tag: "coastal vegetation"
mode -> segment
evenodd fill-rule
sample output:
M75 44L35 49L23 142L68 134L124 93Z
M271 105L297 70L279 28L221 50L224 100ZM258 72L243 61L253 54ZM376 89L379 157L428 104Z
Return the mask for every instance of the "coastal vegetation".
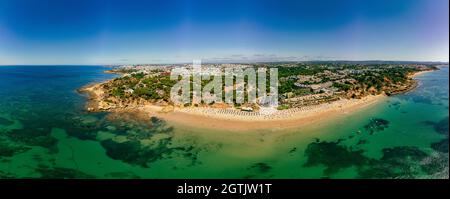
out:
M249 68L257 69L261 67L278 69L279 83L278 87L279 99L279 110L294 108L336 101L342 99L359 99L369 95L391 95L408 91L417 84L411 77L414 73L436 69L434 65L414 64L359 64L337 63L288 63L286 64L224 65L213 65L224 71L226 67ZM175 66L154 66L150 65L137 67L129 66L119 67L109 71L122 74L122 76L102 84L100 88L104 93L101 97L103 109L109 109L113 107L123 107L128 105L153 104L162 106L173 105L170 99L170 90L178 81L170 79L170 72ZM258 110L259 104L246 102L242 104L236 103L236 92L233 91L234 108L250 107L254 110ZM244 84L248 86L248 78L244 78ZM202 80L202 86L206 85L209 81ZM243 98L248 99L248 95L246 91ZM192 106L192 103L188 103L184 106ZM270 89L267 79L266 87ZM201 106L208 106L213 104L204 104ZM222 76L222 83L226 77ZM191 87L191 96L194 94ZM191 78L191 85L194 83ZM226 87L223 83L222 88Z
M140 98L151 101L159 101L157 100L169 101L170 97L170 90L172 86L177 82L170 79L169 74L151 75L147 75L141 72L142 73L134 73L130 75L115 79L108 84L104 84L104 88L108 90L108 94L114 97L121 98L139 99Z

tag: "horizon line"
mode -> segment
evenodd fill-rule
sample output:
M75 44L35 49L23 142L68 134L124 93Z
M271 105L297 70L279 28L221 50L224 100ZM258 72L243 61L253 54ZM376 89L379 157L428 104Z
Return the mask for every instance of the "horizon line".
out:
M249 61L245 62L234 61L226 62L213 62L209 61L203 62L202 60L202 64L251 64L274 63L293 63L324 62L401 62L424 63L430 63L449 64L449 61L426 61L404 60L386 60L377 59L373 60L319 60L297 61L257 61L253 62ZM120 63L97 64L0 64L0 66L98 66L119 65L169 65L174 64L172 65L183 64L190 64L193 62L179 62L153 63L149 62L147 63L124 63L120 64Z

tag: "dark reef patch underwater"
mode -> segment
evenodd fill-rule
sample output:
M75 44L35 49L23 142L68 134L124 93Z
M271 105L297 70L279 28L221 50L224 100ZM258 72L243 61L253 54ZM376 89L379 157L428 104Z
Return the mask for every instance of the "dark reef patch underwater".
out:
M324 175L329 175L337 172L341 169L346 168L353 166L357 166L365 164L367 158L362 155L363 151L359 150L355 151L341 145L337 142L328 142L324 141L322 142L314 142L308 145L307 149L305 151L305 155L308 159L304 166L308 167L313 166L317 166L321 164L327 167L324 171Z
M49 179L92 179L96 177L79 171L75 169L64 168L56 167L51 168L51 167L44 166L40 166L40 167L36 169L36 172L40 173L42 178Z
M379 159L370 158L364 155L365 151L361 149L355 150L359 145L367 144L367 140L360 138L356 145L347 146L340 143L346 139L339 138L334 142L330 142L317 140L309 144L306 149L304 154L307 158L306 163L302 166L306 167L322 165L326 167L323 173L326 177L336 173L340 170L352 167L356 168L358 178L366 179L371 178L381 179L386 178L415 178L418 176L440 177L448 175L449 143L449 117L447 116L437 122L424 122L428 125L431 125L436 133L446 136L447 137L438 142L431 143L430 147L435 151L430 153L413 146L401 146L390 148L382 148L382 157ZM389 121L380 118L370 119L370 122L363 127L371 135L376 132L382 131L389 126ZM347 138L350 139L354 138L354 136Z
M383 131L384 129L389 127L389 121L381 118L372 118L374 119L370 119L370 122L364 126L364 129L370 133L368 134L373 134L377 132Z
M338 142L316 142L309 144L305 152L305 156L308 158L306 163L303 165L306 167L324 165L326 168L323 173L327 177L338 172L343 169L353 167L357 168L358 178L366 179L373 178L379 179L388 178L413 178L421 174L433 175L439 172L445 172L446 167L445 160L448 160L448 154L441 157L435 158L431 161L426 161L426 159L431 157L427 153L415 147L410 147L406 146L402 147L384 148L382 152L383 156L379 159L370 158L363 155L364 150L359 150L355 151L337 143Z
M149 164L158 160L171 157L171 155L180 154L194 162L196 158L192 147L173 146L172 140L174 135L172 127L168 127L165 121L152 116L149 121L135 120L128 120L118 127L113 127L117 135L126 135L126 141L115 141L112 139L101 140L101 144L106 150L106 154L113 159L124 161L124 162L137 165L144 167L149 167ZM117 118L123 118L125 114L133 115L129 113L122 113L120 117L115 116L117 123ZM138 117L130 117L133 118L140 118ZM109 124L110 129L112 126Z
M11 121L5 118L0 117L0 125L8 126L14 123L12 122L14 121Z
M449 153L449 118L448 116L435 123L433 122L427 122L427 123L432 125L435 131L439 134L446 136L447 137L441 140L442 141L432 143L431 146L431 147L437 151L445 153Z

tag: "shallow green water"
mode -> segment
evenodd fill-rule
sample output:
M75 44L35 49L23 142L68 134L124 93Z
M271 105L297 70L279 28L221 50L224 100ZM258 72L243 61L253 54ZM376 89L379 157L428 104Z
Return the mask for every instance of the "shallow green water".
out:
M0 178L205 178L448 178L448 136L449 74L448 67L419 76L420 86L412 92L391 97L369 108L328 121L288 131L272 129L241 133L227 132L219 129L212 131L175 126L155 118L148 121L136 121L134 115L117 115L104 113L88 114L82 109L87 99L76 92L77 88L92 82L105 81L113 76L101 72L106 68L98 66L2 66L0 72Z

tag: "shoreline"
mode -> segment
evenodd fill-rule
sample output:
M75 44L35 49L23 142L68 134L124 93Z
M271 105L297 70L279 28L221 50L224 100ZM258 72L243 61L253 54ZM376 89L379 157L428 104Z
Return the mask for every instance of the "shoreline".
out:
M148 119L153 116L160 118L176 125L186 126L205 129L219 129L231 131L245 131L263 129L289 129L303 126L354 113L379 102L388 97L384 94L376 95L370 95L360 99L343 99L333 102L293 109L281 110L271 115L259 115L255 112L244 112L236 110L213 108L196 108L192 107L184 108L171 108L168 110L164 107L151 104L139 105L128 105L125 107L118 107L109 105L101 100L101 96L105 93L99 86L103 83L90 84L79 89L79 93L86 93L88 96L88 101L85 108L89 112L101 112L122 113L124 112L135 113L141 119Z
M324 121L338 117L348 115L365 109L380 102L388 96L385 95L379 95L375 96L370 96L350 102L346 100L340 100L335 103L326 105L319 105L319 107L311 107L307 110L297 110L290 114L279 118L259 118L256 116L250 116L236 117L231 114L215 114L204 113L204 111L211 111L211 108L207 108L202 111L197 110L189 112L185 110L176 110L166 113L159 111L156 107L146 106L131 111L142 112L150 116L155 116L179 125L198 128L217 129L232 131L245 131L265 129L292 129Z
M414 78L422 75L427 73L435 71L436 70L427 70L423 71L420 71L415 73L411 75L411 78Z
M243 131L263 129L287 129L300 127L311 124L324 121L356 112L378 103L389 97L385 94L373 95L369 95L359 99L342 99L335 101L321 104L283 110L279 110L270 115L263 115L257 112L245 112L234 109L226 109L206 107L187 107L181 108L170 106L160 106L150 103L128 104L124 103L116 104L103 101L104 90L100 86L105 82L100 82L87 85L77 90L81 93L86 93L89 99L86 105L87 111L92 112L103 112L102 111L115 113L125 112L136 113L142 119L148 119L153 116L160 118L176 125L186 126L205 129L218 129L232 131ZM409 77L413 78L426 73L434 71L435 70L428 70L414 73ZM415 89L418 85L417 80L412 80L416 82L409 88L400 93L408 92Z

